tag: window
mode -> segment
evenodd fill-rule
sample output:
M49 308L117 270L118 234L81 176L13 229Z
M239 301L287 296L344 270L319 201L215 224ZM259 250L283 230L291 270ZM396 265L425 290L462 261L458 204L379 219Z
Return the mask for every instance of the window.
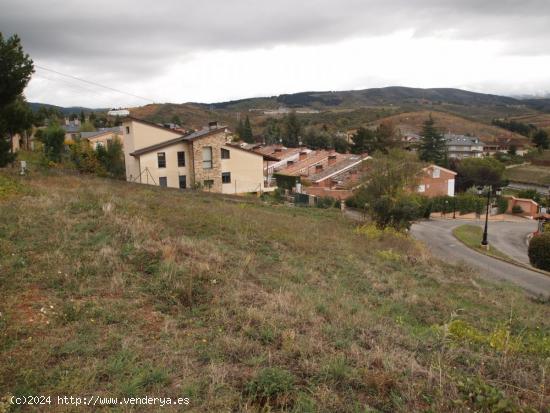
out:
M212 169L212 147L208 146L204 146L202 150L203 156L203 169Z
M126 126L126 134L130 134L130 127L128 126Z
M210 189L213 186L214 182L213 180L204 180L203 183L204 188Z
M163 187L167 187L167 177L159 177L159 186Z
M418 186L418 192L425 192L426 188L424 184L422 184Z
M186 188L186 176L184 175L180 175L179 178L179 188L184 189Z
M181 151L177 152L178 167L185 167L185 152Z
M230 159L230 151L227 149L222 148L221 151L221 159Z
M166 166L166 159L165 152L159 152L158 154L157 152L158 168L165 168Z
M222 175L222 183L226 184L227 183L231 183L231 173L229 172L223 172Z
M432 177L435 178L439 178L440 176L440 169L438 168L434 168L433 171Z

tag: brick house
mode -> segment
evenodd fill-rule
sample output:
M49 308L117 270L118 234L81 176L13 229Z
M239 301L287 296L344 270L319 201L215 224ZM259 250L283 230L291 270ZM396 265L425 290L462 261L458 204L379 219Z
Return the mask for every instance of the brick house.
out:
M428 197L445 196L454 196L455 192L455 180L457 173L448 169L435 165L429 165L423 169L423 175L417 188L417 192Z

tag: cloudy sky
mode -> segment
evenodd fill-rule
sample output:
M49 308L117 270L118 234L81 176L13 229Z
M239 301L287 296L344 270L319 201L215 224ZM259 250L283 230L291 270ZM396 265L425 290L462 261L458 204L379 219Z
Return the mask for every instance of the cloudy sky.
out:
M254 96L266 96L310 90L346 90L395 85L419 87L456 87L476 91L509 95L550 93L550 0L181 0L86 0L0 0L0 29L4 35L19 34L25 49L36 62L36 72L26 91L27 100L67 106L109 107L139 105L153 102L215 102ZM99 87L95 83L128 93L124 94ZM93 83L80 82L69 76L86 80Z

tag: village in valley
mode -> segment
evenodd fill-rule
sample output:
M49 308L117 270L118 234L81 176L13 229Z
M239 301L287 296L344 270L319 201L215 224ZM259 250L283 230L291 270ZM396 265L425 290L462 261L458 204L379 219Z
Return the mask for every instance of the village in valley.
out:
M471 92L468 87L361 87L369 76L327 62L327 57L311 46L309 33L301 46L281 35L290 29L288 12L273 3L266 14L246 9L248 31L228 25L228 18L210 14L220 31L200 32L196 15L187 18L201 36L167 23L182 14L156 4L145 17L128 5L123 10L127 20L163 22L145 38L137 31L123 54L117 42L111 55L101 52L100 71L82 70L40 52L47 47L13 10L0 22L21 25L21 31L0 32L0 413L31 411L302 412L435 412L550 413L550 95L513 94L491 78L479 84L503 93ZM294 74L303 82L339 72L349 90L311 92L309 87L280 87L291 68L281 63L281 56L298 56L293 48L306 48L295 64L304 68ZM329 47L341 63L362 39L345 37L335 46L323 37L314 47ZM422 40L399 30L394 35L412 45L434 38L433 48L450 39L435 32ZM277 41L267 39L259 49L250 36L257 23ZM179 49L166 33L170 30L201 48ZM332 10L327 3L321 22L341 22L340 6ZM296 5L296 17L309 24L313 11ZM449 64L426 75L448 79ZM82 42L78 60L97 49ZM419 26L427 23L409 9L410 20ZM384 60L362 65L383 72ZM402 79L414 79L420 73L411 67ZM150 42L150 51L138 51L134 44ZM475 54L480 43L455 53ZM395 47L395 38L375 41ZM459 8L456 4L445 12L448 19ZM482 76L462 70L453 76ZM236 42L229 53L223 42ZM386 66L389 80L395 67ZM246 41L231 37L238 32Z

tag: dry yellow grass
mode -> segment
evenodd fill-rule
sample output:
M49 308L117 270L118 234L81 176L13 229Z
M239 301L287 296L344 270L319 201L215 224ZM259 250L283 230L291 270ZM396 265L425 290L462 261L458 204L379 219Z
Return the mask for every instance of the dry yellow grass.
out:
M0 200L0 397L21 394L190 397L191 405L183 410L194 412L240 411L348 412L479 411L541 411L550 404L548 303L527 298L519 289L482 282L469 268L445 265L404 235L367 228L358 230L337 211L267 206L252 198L229 202L221 196L142 186L90 177L32 174L22 178L2 172L6 181L16 181L21 191ZM513 347L500 339L503 330ZM55 406L47 411L72 411ZM161 411L182 411L172 406ZM508 405L510 410L494 410Z
M450 132L454 134L470 134L478 137L486 143L494 142L496 138L511 138L528 143L528 139L521 135L487 124L470 120L447 113L435 111L419 111L417 112L409 112L387 117L379 121L391 121L395 127L404 132L420 133L422 129L423 124L431 114L441 132L444 133Z

